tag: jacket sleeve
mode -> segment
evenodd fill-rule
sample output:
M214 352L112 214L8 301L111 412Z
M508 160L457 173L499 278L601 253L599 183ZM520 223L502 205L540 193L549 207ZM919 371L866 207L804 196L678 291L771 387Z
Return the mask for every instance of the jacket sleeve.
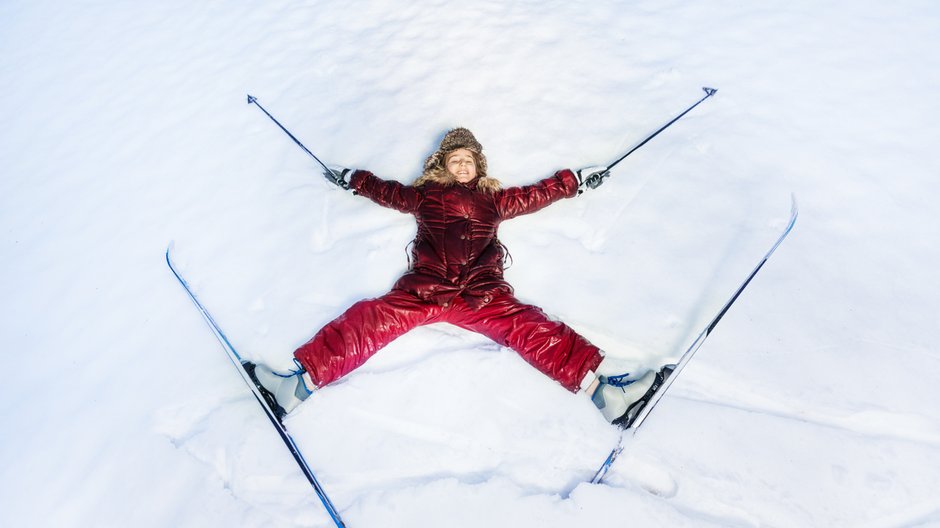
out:
M367 171L356 170L350 178L350 186L356 193L365 197L382 206L392 208L405 213L414 213L423 199L422 193L412 186L408 186L396 181L390 181L379 178Z
M534 212L550 204L563 198L572 197L577 194L578 184L577 178L571 170L566 169L557 172L553 176L528 186L508 188L497 192L495 197L497 209L502 220Z

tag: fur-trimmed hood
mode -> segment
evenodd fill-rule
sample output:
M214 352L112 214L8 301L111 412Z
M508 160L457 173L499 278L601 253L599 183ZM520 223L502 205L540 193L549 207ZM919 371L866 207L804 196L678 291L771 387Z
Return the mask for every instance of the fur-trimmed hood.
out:
M458 183L456 177L445 170L438 171L436 170L430 173L426 172L415 181L413 185L419 187L429 183L436 183L445 186L454 185ZM479 176L467 185L475 185L477 190L483 192L492 193L501 190L501 184L497 179L485 176Z
M446 170L445 161L446 155L455 150L463 148L472 152L476 163L477 176L475 185L479 191L491 193L499 190L501 186L499 181L487 175L487 163L482 146L468 129L459 127L449 131L444 137L438 149L426 159L423 174L414 183L415 188L430 183L436 183L447 186L457 183L456 177Z

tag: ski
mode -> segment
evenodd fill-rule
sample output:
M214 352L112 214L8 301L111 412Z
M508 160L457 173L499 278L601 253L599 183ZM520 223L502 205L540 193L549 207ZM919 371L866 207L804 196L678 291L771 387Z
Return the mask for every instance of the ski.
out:
M187 282L173 264L171 257L172 244L166 249L166 262L172 272L206 322L245 382L295 460L304 475L312 486L330 517L338 528L346 528L344 523L335 507L316 478L313 472L292 437L286 429L279 414L269 404L262 388L257 385L249 371L253 370L254 365L241 357L208 311L197 298Z
M744 290L775 251L789 234L794 226L798 215L798 208L795 197L791 195L791 212L789 220L785 228L768 252L763 257L717 314L706 326L681 357L676 365L667 365L660 373L656 382L637 407L629 412L626 419L620 424L622 428L618 445L610 453L590 482L596 484L601 482L614 462L624 449L626 438L635 434L637 429L641 426L679 374Z

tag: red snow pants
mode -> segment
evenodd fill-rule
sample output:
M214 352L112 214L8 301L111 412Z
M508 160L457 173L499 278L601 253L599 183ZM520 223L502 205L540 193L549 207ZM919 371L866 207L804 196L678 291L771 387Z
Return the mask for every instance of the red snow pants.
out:
M496 294L492 301L475 311L458 295L446 306L424 301L405 291L396 289L381 297L360 301L324 327L307 343L295 351L294 355L308 372L317 386L322 387L342 377L361 365L375 353L395 339L417 326L440 322L445 322L484 335L499 344L515 350L529 363L573 392L579 390L581 382L587 373L596 369L602 359L599 349L562 322L552 320L539 308L521 303L512 294Z

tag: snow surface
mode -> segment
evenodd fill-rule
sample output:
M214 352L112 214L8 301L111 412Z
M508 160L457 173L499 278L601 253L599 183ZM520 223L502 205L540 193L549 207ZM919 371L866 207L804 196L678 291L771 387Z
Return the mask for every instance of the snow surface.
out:
M162 260L171 240L179 267L243 355L286 367L292 350L357 299L384 294L404 268L414 220L327 185L310 159L244 98L250 92L323 159L410 183L447 128L467 125L485 145L492 173L509 185L532 183L558 169L609 163L701 96L703 84L720 92L621 164L602 188L503 225L500 235L515 259L507 275L521 299L540 305L609 351L650 367L675 359L763 254L787 218L791 191L802 205L796 229L706 343L614 467L605 485L585 484L618 436L584 398L569 394L508 351L478 336L443 325L422 328L397 341L355 373L318 393L287 422L350 527L789 526L940 526L940 361L937 356L940 165L940 7L931 1L603 2L542 0L496 1L145 2L8 0L0 4L0 239L3 358L0 523L4 527L175 526L331 526L324 511Z

